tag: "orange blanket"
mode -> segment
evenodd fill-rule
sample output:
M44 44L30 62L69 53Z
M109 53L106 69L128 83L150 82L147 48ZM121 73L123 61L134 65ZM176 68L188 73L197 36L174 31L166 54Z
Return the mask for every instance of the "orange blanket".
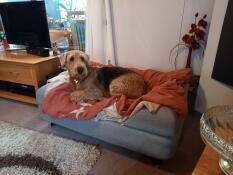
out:
M149 101L158 104L170 107L176 111L179 115L179 116L184 118L188 113L186 98L184 90L182 86L177 84L177 80L180 80L182 82L187 82L191 75L191 69L183 69L175 71L167 72L163 72L152 70L142 70L131 68L130 70L142 76L148 85L149 89L148 93L137 99L127 99L124 95L111 97L90 106L86 106L82 113L80 113L78 119L91 119L95 117L102 109L114 103L116 103L117 110L120 115L125 116L129 116L136 106L142 101ZM62 118L68 117L75 118L74 110L82 107L78 104L73 104L69 98L69 94L75 89L71 83L65 83L49 91L44 100L42 107L43 111L50 115L55 117Z

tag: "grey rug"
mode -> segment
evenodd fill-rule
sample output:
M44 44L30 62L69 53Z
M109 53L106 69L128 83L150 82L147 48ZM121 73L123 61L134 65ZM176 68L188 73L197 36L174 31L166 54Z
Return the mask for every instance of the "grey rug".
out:
M100 152L97 147L86 143L78 142L55 136L41 133L34 131L18 127L14 125L0 121L0 175L67 175L86 175L97 161L100 156Z

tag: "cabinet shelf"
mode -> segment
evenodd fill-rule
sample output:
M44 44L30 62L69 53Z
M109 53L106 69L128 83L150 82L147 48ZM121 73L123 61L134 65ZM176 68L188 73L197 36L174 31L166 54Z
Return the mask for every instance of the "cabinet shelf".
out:
M11 99L28 103L37 104L35 96L36 90L41 86L40 82L46 80L48 75L52 74L58 71L60 63L58 56L40 57L28 54L24 51L13 52L9 52L5 51L0 53L0 82L2 81L12 83L13 87L15 83L15 90L14 87L12 89L7 86L5 88L4 86L0 88L0 97ZM17 89L16 87L21 85L24 86L30 86L29 90L25 89Z
M10 99L24 102L33 104L37 104L36 100L35 98L24 95L14 93L2 90L0 90L0 97L6 98Z

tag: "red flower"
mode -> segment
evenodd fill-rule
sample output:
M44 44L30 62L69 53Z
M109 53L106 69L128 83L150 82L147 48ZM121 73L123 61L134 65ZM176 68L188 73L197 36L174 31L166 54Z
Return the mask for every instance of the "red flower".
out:
M205 30L207 26L207 22L203 19L201 19L200 21L199 19L198 26L199 26L204 28Z
M190 43L192 43L196 41L195 36L193 34L190 38Z
M185 34L182 39L186 44L190 44L190 35L186 34Z
M195 32L195 33L198 39L203 40L204 40L205 34L205 32L203 30L199 29Z
M205 40L206 31L207 25L208 24L206 20L205 22L205 18L207 17L206 13L197 23L197 19L199 15L199 13L196 13L195 15L195 19L194 23L192 23L189 30L189 34L185 34L182 38L182 39L185 44L188 49L189 47L189 53L188 55L186 67L190 67L191 59L192 50L196 50L200 49L203 43L199 40Z
M193 23L191 25L191 29L193 29L197 27L197 25Z
M190 30L189 33L193 33L197 31L198 29L199 28L194 28Z
M185 43L186 44L193 44L191 43L196 42L195 37L194 35L191 36L187 34L185 35L184 35L182 39Z
M193 50L196 50L200 48L200 45L195 39L194 42L191 43L191 46Z
M193 33L196 32L197 28L197 25L195 24L191 24L191 31L190 29L189 33Z

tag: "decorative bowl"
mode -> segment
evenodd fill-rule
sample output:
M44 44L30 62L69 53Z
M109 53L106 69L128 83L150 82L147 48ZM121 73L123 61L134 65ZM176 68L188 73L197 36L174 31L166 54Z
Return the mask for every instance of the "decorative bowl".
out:
M227 175L233 175L233 105L230 105L226 106L219 106L213 107L207 110L202 116L200 122L200 130L201 136L204 142L212 147L220 156L219 165L223 173Z

